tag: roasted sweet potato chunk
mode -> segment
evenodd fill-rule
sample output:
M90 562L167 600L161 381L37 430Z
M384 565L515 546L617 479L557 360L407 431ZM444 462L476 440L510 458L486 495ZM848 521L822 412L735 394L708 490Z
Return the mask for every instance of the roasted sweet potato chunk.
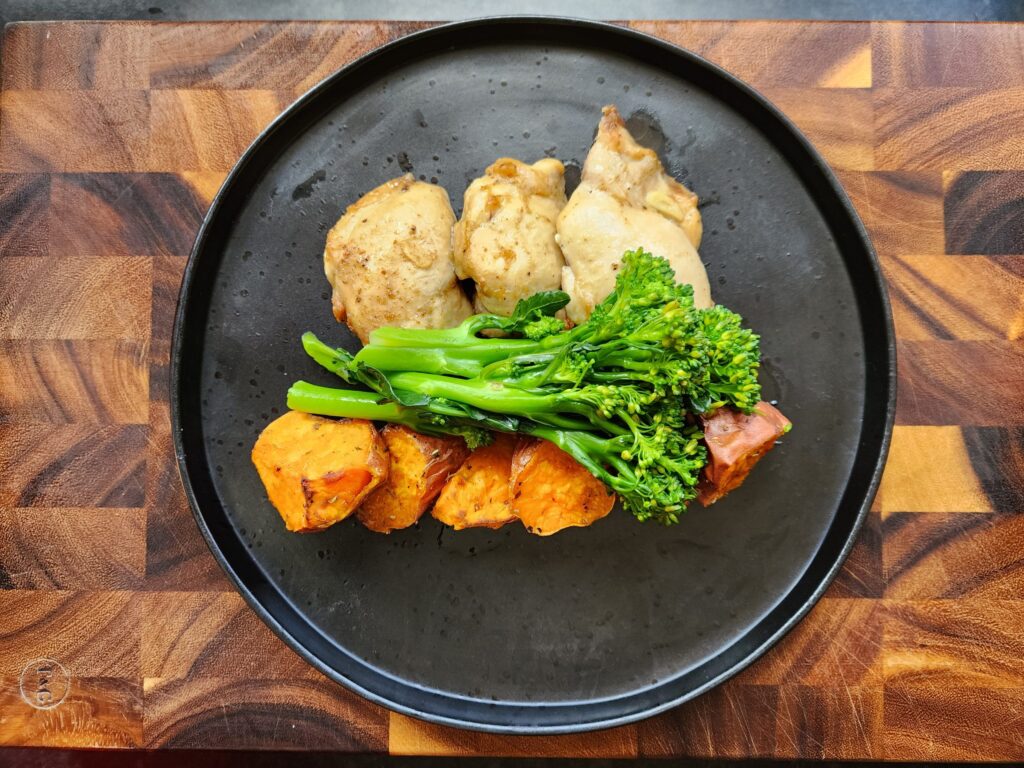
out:
M584 527L607 515L615 504L615 495L605 485L571 457L554 444L543 440L530 440L521 442L514 456L512 467L512 510L530 532L543 536L547 536L569 527Z
M381 434L388 451L390 467L387 479L367 497L357 511L357 518L370 530L385 533L413 525L439 494L452 473L456 471L469 454L463 439L455 437L435 437L422 435L404 426L387 425Z
M276 507L290 531L309 532L322 530L349 516L370 492L387 476L388 462L384 444L371 422L362 420L334 420L291 410L269 424L260 435L252 451L252 458L272 504Z
M701 418L708 452L708 462L704 467L698 487L698 501L705 506L710 505L741 485L754 466L774 445L777 439L790 430L791 422L784 415L769 403L762 401L757 405L752 413L748 415L730 408L720 408L709 416Z
M457 530L472 527L498 528L515 518L510 507L509 501L512 460L518 440L514 437L497 433L492 444L478 448L471 453L459 469L450 479L438 498L432 513L435 518Z

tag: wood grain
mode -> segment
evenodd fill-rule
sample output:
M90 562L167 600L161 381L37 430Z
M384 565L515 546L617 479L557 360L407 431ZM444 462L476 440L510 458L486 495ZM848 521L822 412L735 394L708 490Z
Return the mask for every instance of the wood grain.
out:
M1024 254L1024 218L1019 215L1024 199L1024 172L1007 171L1001 172L964 171L944 173L945 232L948 252L952 254Z
M859 540L826 596L797 628L750 668L703 697L637 725L592 734L530 739L458 731L387 712L323 678L274 636L243 603L205 546L181 489L171 443L168 398L171 327L181 275L197 229L225 175L251 140L290 100L350 60L425 23L364 22L84 23L15 24L6 29L2 47L0 109L0 617L0 745L90 747L317 749L401 754L865 760L963 759L1020 761L1024 753L1024 689L1020 616L1024 615L1024 147L1024 25L766 22L636 22L629 25L687 47L762 89L810 138L837 172L872 237L888 281L899 342L900 398L892 449L881 487ZM21 671L45 655L64 665L72 678L68 696L53 710L36 709L19 692Z
M1024 168L1024 139L1015 128L1024 116L1024 88L983 91L968 89L942 88L907 91L902 89L877 89L873 90L875 137L875 167L879 169L973 169L971 170Z
M884 713L883 735L886 756L907 760L960 761L986 760L1018 763L1024 751L1024 732L1021 727L1021 714L1024 709L1024 688L952 687L929 684L893 684L885 686L882 709Z
M234 590L224 572L213 558L195 523L178 477L170 431L169 406L165 400L151 402L148 442L146 448L145 507L149 511L146 530L146 589L203 592Z
M134 341L100 340L19 340L0 340L0 422L39 423L148 423L148 349L145 343Z
M0 72L5 90L61 91L106 90L147 90L150 84L149 71L151 39L151 26L140 23L107 24L82 22L66 26L59 35L54 35L52 26L41 24L18 24L5 35L4 46L7 50Z
M104 508L139 507L143 505L144 489L146 430L145 425L37 424L0 423L0 444L5 446L0 458L0 506L90 506Z
M1020 663L1024 650L1019 600L1000 600L955 599L957 600L886 601L884 613L885 643L883 670L887 684L929 684L945 688L975 687L980 688L1024 688L1024 668Z
M945 254L942 175L938 172L855 172L838 169L838 175L869 232L874 245L883 261L891 255L910 254Z
M47 255L49 224L48 212L51 178L48 174L16 174L0 173L0 220L4 225L0 232L0 256L24 256Z
M150 345L149 349L150 381L149 398L154 401L169 402L169 374L171 340L174 316L177 306L177 299L186 260L178 257L161 256L154 258L152 269L152 283Z
M911 425L942 425L954 421L965 426L1024 426L1024 345L1017 341L959 341L903 341L898 346L899 367L897 423Z
M696 700L638 725L641 756L668 757L682 753L712 759L759 757L814 759L841 759L856 756L863 758L879 756L881 725L880 688L817 687L796 685L742 685L731 684L715 689Z
M123 591L0 590L0 615L5 616L0 632L0 676L20 676L27 662L37 658L52 658L64 665L73 677L140 678L139 643L141 599L135 592Z
M0 95L0 171L127 172L146 169L149 144L149 91L104 91L4 90Z
M326 680L264 680L231 676L227 678L164 679L145 678L144 743L146 747L197 748L215 746L220 749L245 748L276 749L310 748L352 752L385 751L387 743L387 715L385 711Z
M126 339L146 340L149 334L152 260L142 257L122 257L79 259L9 257L0 260L0 338L32 340Z
M1024 256L991 257L977 256L904 256L888 255L883 264L898 335L901 341L952 340L974 341L999 339L1016 342L1024 337Z
M780 686L777 737L775 755L796 758L832 760L870 759L883 757L884 742L881 737L883 726L882 687L804 686L788 686Z
M315 22L267 23L255 22L168 24L151 27L150 71L152 88L162 90L185 89L214 90L227 92L266 89L294 94L303 92L350 61L391 39L431 25L418 22Z
M457 756L476 755L550 757L570 755L586 758L623 758L636 757L638 750L636 725L588 733L528 739L512 736L461 731L457 729L422 722L391 711L389 715L389 752L394 755Z
M1019 543L1024 535L1024 514L897 513L887 517L883 527L883 570L886 597L913 600L972 598L1015 599L1024 593L1024 561L1021 557Z
M21 698L19 690L20 676L0 676L0 712L4 713L0 732L0 746L30 746L74 748L86 745L93 747L139 747L143 745L143 698L141 681L130 677L73 676L67 696L56 709L42 710L30 706Z
M825 597L816 604L807 617L759 662L737 675L737 682L750 685L772 685L793 684L855 687L861 685L876 685L881 674L880 653L882 642L882 628L878 601L871 599L843 599Z
M886 23L872 25L872 41L874 85L881 88L897 87L905 91L938 87L954 87L973 88L984 91L1019 86L1024 79L1024 27L1018 24L944 24Z
M888 459L879 492L879 503L883 518L893 512L925 511L930 512L987 512L992 510L992 505L974 470L963 434L956 426L897 426L894 430Z
M17 590L90 590L120 591L141 589L145 578L146 552L146 513L144 509L0 508L0 589Z
M630 22L631 27L690 49L756 86L866 88L872 85L870 30L869 25L844 23L787 25L764 21L756 21L737 24L730 22L643 22Z
M792 120L822 152L829 164L836 169L868 171L875 167L872 92L868 89L840 88L823 88L805 89L770 87L763 89L763 93Z
M1024 429L1017 427L968 427L963 429L964 440L974 472L993 510L1009 514L1019 514L1024 508Z
M885 585L882 568L882 528L881 515L877 509L872 509L866 518L853 548L827 594L832 597L861 598L879 598L883 596Z
M149 165L152 170L175 171L228 171L260 131L287 105L288 99L268 90L225 91L219 90L162 90L152 92L152 119L153 127Z
M682 752L696 757L719 758L744 756L759 757L776 754L776 731L779 720L775 714L778 709L780 692L778 686L730 685L715 689L696 700L662 715L639 724L639 752L644 757L668 757Z
M194 180L167 173L105 173L101 174L63 174L54 176L50 193L49 253L67 258L90 256L108 257L173 255L185 258L191 250L195 233L207 208L206 191L194 187Z
M287 646L250 610L236 592L181 592L159 591L146 594L143 599L142 676L157 678L234 677L243 678L322 679L321 675Z

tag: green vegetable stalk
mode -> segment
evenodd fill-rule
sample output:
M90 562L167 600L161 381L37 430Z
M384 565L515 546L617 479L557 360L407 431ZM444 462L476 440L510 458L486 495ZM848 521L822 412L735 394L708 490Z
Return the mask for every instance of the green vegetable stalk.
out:
M397 422L429 434L458 434L472 446L487 441L488 429L532 435L554 442L622 497L624 506L640 519L672 524L696 494L695 487L707 455L694 416L728 405L749 413L759 400L759 338L743 326L741 318L724 307L695 308L690 286L677 283L668 262L640 250L626 253L614 290L594 311L589 321L569 330L554 316L569 300L561 291L544 292L519 302L512 316L476 315L455 328L440 330L381 328L371 334L370 343L355 355L330 347L308 333L303 336L304 349L318 363L351 384L365 386L370 392L325 388L298 381L289 392L289 408L320 414ZM485 331L501 331L505 336L480 336Z

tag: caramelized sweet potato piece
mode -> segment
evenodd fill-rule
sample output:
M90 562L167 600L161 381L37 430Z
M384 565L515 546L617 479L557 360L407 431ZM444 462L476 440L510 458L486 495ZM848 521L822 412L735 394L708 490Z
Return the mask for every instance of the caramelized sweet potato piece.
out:
M770 404L762 401L755 408L752 414L748 415L730 408L720 408L708 417L701 417L708 454L708 464L704 467L698 487L698 502L707 507L741 485L754 466L774 445L777 439L790 430L791 423L784 415Z
M545 440L530 440L521 443L514 456L512 466L512 509L529 531L538 535L547 536L569 527L584 527L607 515L614 506L615 496L604 484L557 446Z
M515 518L510 506L509 497L512 461L518 439L504 434L496 434L492 444L475 449L455 474L451 477L439 496L432 513L435 518L457 530L472 527L498 528Z
M362 420L335 420L290 410L268 425L260 435L252 451L252 458L272 504L276 507L289 531L306 532L322 530L349 516L368 494L387 476L388 462L384 444L371 422Z
M422 435L404 426L389 424L381 433L389 454L390 470L387 479L367 497L357 511L357 518L370 530L385 533L413 525L439 494L451 474L456 471L469 454L463 439L455 437L435 437Z

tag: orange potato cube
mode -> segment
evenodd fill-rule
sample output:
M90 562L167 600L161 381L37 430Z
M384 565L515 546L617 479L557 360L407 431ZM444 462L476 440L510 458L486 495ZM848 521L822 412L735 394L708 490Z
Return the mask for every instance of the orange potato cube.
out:
M387 425L381 434L389 455L390 469L387 479L369 495L356 512L357 518L370 530L383 533L412 526L419 519L441 491L451 474L457 470L469 454L464 439L456 437L437 437L421 435L405 426Z
M791 422L779 411L770 404L762 400L749 415L730 408L720 408L709 416L701 418L709 458L697 487L699 502L704 506L710 505L741 485L755 465L774 445L776 440L791 429Z
M363 500L387 476L388 462L384 444L371 422L363 420L335 420L291 410L269 424L256 441L251 456L271 502L281 515L288 530L298 532L320 531L349 516Z
M518 439L510 435L496 434L493 443L474 450L447 483L439 496L432 513L435 518L457 530L472 527L498 528L515 519L509 503L510 484L512 461Z
M569 527L584 527L609 514L616 500L615 494L568 454L550 441L523 441L515 453L512 468L512 509L529 531L538 535L547 536Z

